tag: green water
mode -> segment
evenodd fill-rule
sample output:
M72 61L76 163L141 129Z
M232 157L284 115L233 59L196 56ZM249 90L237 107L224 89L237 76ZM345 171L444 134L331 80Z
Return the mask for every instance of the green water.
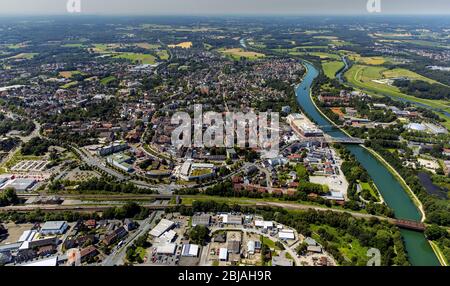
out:
M401 185L385 166L375 158L372 154L362 147L358 145L346 145L347 148L368 172L382 195L387 205L394 210L396 218L420 221L421 215L419 211L411 199ZM319 74L316 68L309 63L305 62L308 71L300 85L296 88L297 101L307 115L320 126L330 126L322 129L328 134L334 137L347 137L347 135L335 127L331 127L329 121L317 110L312 101L310 95L310 89L314 80ZM435 266L440 265L438 260L423 233L400 229L402 234L408 254L410 263L416 266Z

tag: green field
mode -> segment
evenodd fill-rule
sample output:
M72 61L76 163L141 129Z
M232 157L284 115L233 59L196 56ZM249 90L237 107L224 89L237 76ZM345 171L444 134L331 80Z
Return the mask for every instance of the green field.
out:
M81 48L85 47L84 44L78 43L73 43L69 44L65 44L60 47L73 48Z
M420 80L432 83L437 83L435 81L408 70L397 68L398 69L388 70L387 68L379 66L370 66L360 65L356 64L345 75L347 81L356 87L380 95L386 95L397 98L401 98L429 106L433 108L440 109L450 113L450 107L449 102L442 100L438 100L424 99L408 95L403 93L396 87L385 84L373 82L373 80L387 79L391 78L404 77L415 80ZM443 114L439 114L440 117L446 120L445 127L450 129L450 119Z
M61 88L66 89L76 86L78 83L77 81L73 81L71 82L70 82L62 86L61 87Z
M168 51L166 50L160 50L162 51L158 51L157 54L158 58L161 60L168 60L170 56L169 55Z
M322 62L322 66L325 74L328 78L333 79L335 78L337 72L344 67L344 63L341 61L328 61L326 62Z
M379 200L379 196L377 191L372 188L371 184L366 182L361 182L360 184L362 188L369 191L372 196L378 200Z
M340 56L336 54L321 52L310 52L312 53L308 53L313 56L320 57L321 60L327 59L340 60L341 60Z
M329 233L334 236L333 244L335 244L340 252L344 257L347 261L352 261L352 259L357 259L363 266L367 260L367 252L368 248L361 246L359 241L355 238L348 234L342 235L338 229L331 227L327 225L311 225L311 229L313 233L312 238L319 242L323 242L322 238L316 232L321 228L325 229Z
M106 85L111 82L117 79L115 78L117 77L111 76L104 78L100 80L100 83L104 85Z
M35 57L35 56L39 54L37 53L22 53L18 54L7 59L31 59Z
M265 56L264 54L255 52L247 51L244 50L240 48L234 48L230 49L219 49L219 52L234 60L238 61L244 58L248 60L256 60L260 58L264 58Z
M132 61L133 63L150 64L155 64L156 62L156 57L152 55L148 54L134 53L122 53L115 56L113 57L115 58L122 59L126 59Z

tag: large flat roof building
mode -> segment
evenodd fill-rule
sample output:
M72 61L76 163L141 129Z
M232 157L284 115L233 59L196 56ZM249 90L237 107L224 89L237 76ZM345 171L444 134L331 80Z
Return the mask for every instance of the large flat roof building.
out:
M52 234L62 234L67 230L68 226L67 222L63 221L47 221L49 222L45 222L44 225L41 226L40 233L45 235Z
M172 228L173 227L175 223L172 221L166 219L162 219L150 232L150 236L151 235L155 237L159 237L168 230Z
M1 188L6 189L10 188L14 189L17 192L25 192L31 190L34 185L36 184L36 180L32 179L20 178L18 178L6 184Z
M182 256L187 257L197 257L199 253L199 247L198 245L190 244L184 244L182 250Z
M210 215L194 215L192 218L192 226L194 227L198 225L207 226L209 226L210 225L211 217Z

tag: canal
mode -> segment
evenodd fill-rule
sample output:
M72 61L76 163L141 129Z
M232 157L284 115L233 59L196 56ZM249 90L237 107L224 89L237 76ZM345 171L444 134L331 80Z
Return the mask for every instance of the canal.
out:
M394 210L396 218L420 221L421 214L411 199L392 173L368 151L359 145L347 145L346 147L356 158L368 172L384 199L387 205ZM297 100L303 111L315 122L319 125L328 127L323 128L324 132L333 137L347 137L345 133L334 127L330 127L330 122L317 109L312 101L310 94L311 87L314 80L319 74L318 70L310 63L304 62L307 72L301 84L297 86L296 91ZM410 263L415 266L435 266L440 265L438 260L423 233L402 229L400 230L404 240Z

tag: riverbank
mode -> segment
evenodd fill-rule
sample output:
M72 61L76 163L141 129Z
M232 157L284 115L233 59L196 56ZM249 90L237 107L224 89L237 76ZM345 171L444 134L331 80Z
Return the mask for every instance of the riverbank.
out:
M428 240L439 261L442 266L449 266L449 265L447 261L441 251L439 247L435 242Z
M420 221L422 217L421 213L417 206L401 183L391 170L376 156L373 153L359 145L345 145L368 172L371 177L378 188L387 205L394 210L397 218L411 220ZM331 126L331 128L325 127L324 132L333 137L350 137L349 134L340 128L320 111L312 98L312 86L315 79L319 74L319 71L310 63L303 61L308 72L303 81L296 87L296 94L298 103L305 114L320 126ZM400 229L408 254L408 258L412 265L419 266L437 266L441 265L431 245L426 239L423 233L416 232L404 229Z
M401 184L402 186L408 194L421 213L421 220L422 224L426 219L426 216L422 202L419 199L406 182L396 170L380 155L374 150L365 146L361 146L364 148L374 155L381 163L383 163L396 178Z
M380 155L376 151L361 144L360 146L364 148L377 158L391 173L397 179L414 203L421 213L421 222L424 222L426 220L426 216L422 202L419 199L398 172ZM326 118L334 127L338 129L349 137L354 138L345 130L340 127L325 114L321 110L316 103L312 95L312 88L310 88L310 98L314 106L319 112L322 116ZM377 187L377 191L382 199L382 196Z

